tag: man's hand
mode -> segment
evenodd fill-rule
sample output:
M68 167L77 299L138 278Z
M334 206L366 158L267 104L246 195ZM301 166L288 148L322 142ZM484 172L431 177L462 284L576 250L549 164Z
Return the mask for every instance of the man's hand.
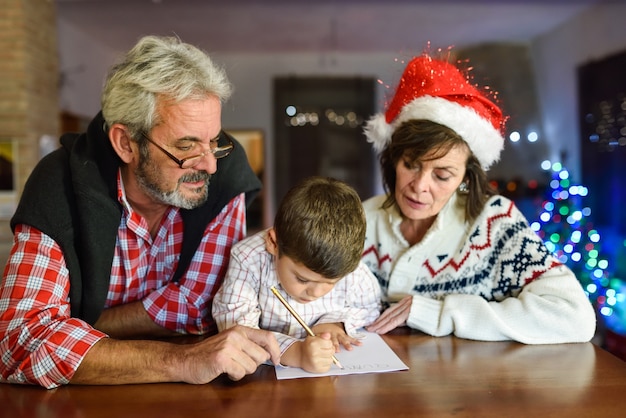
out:
M280 348L272 332L240 326L236 326L223 332L193 344L178 344L166 341L140 340L118 340L110 338L104 338L97 342L87 353L71 380L71 384L121 384L167 382L184 382L196 384L206 384L225 372L232 380L238 380L255 371L258 366L269 359L276 364L280 364Z
M214 379L223 373L227 374L231 380L239 380L248 374L254 373L259 365L270 359L274 364L280 364L280 348L274 336L271 332L238 325L206 339L194 345L192 355L186 355L189 361L185 362L183 371L184 375L182 380L189 383L206 383Z

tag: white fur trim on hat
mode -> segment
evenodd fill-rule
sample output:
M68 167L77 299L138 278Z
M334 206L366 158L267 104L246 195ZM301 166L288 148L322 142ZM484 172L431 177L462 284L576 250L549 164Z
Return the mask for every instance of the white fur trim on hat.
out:
M390 141L393 130L392 126L386 122L385 114L379 113L370 118L365 124L364 131L367 141L373 144L374 149L378 154L383 150Z
M413 119L423 119L432 121L449 127L464 139L485 170L499 160L501 152L504 146L504 139L498 130L487 120L478 115L473 109L443 98L426 95L415 99L404 106L396 119L390 124L386 123L385 115L381 114L376 115L366 122L364 129L367 140L372 143L377 152L382 151L390 141L393 131L404 122Z

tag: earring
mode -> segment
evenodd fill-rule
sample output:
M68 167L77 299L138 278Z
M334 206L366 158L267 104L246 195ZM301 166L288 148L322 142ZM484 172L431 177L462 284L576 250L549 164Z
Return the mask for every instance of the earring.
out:
M466 182L461 182L458 188L458 191L463 194L467 194L469 191L468 185Z

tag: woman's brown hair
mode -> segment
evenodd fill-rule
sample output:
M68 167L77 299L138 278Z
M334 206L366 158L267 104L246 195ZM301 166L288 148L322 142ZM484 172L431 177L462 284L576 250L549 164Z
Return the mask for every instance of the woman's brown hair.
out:
M468 150L468 158L466 162L466 172L464 180L467 184L468 190L465 207L466 221L472 221L479 215L488 199L497 193L489 182L485 171L465 141L453 130L445 126L429 120L413 119L404 122L394 131L390 142L380 154L380 162L385 190L388 196L382 207L387 208L397 205L394 192L396 183L396 167L399 161L404 158L411 162L434 160L442 157L455 147L462 147Z

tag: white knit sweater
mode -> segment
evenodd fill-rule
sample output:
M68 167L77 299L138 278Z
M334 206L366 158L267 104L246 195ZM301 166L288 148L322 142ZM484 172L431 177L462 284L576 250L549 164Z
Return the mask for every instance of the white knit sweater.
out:
M595 313L587 296L572 271L561 263L551 254L512 201L502 196L494 196L487 202L481 214L471 226L464 221L463 198L455 194L443 209L421 242L410 247L400 232L401 217L396 208L381 209L385 196L374 197L364 202L367 219L367 230L363 260L379 280L386 301L392 303L407 295L414 295L407 325L434 336L453 334L459 337L478 340L513 340L529 344L587 342L594 336L596 319Z

